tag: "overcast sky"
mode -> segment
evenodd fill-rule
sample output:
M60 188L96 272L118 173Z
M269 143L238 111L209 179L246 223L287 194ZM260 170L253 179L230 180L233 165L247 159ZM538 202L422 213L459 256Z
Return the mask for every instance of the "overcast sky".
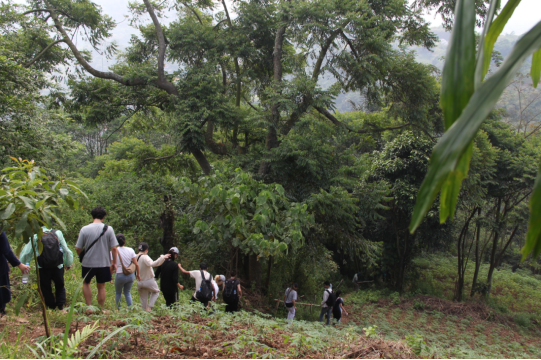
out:
M101 6L104 12L112 16L118 24L109 41L116 41L121 48L124 48L128 43L131 34L137 31L130 26L124 15L130 15L127 9L129 0L92 0ZM504 29L502 34L513 33L518 35L524 33L533 27L537 22L541 20L541 0L522 0L515 11L512 17ZM433 14L426 14L425 19L435 27L440 26L442 22L440 17ZM94 56L94 65L100 69L103 61L103 68L106 69L110 62L98 56ZM90 48L79 42L80 48ZM18 3L24 3L27 1L21 0L14 0ZM502 6L506 4L508 0L502 0ZM231 4L231 0L226 0L227 3Z

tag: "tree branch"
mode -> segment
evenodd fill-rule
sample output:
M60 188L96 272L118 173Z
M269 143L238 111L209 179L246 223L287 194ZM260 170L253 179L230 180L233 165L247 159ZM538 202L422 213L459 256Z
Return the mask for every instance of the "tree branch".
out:
M47 11L49 11L50 15L54 22L56 29L59 31L63 38L62 40L66 43L78 61L85 70L95 77L105 79L110 79L127 86L131 86L146 85L148 81L140 79L126 79L120 75L112 72L107 72L99 71L93 68L84 58L70 38L61 23L56 12L54 8L48 8Z
M358 130L353 129L347 125L339 121L335 116L331 114L328 110L321 107L316 107L314 108L328 119L335 125L340 126L344 126L348 131L361 134L376 132L381 132L391 130L395 130L403 128L411 125L410 123L394 126L382 128L375 127L374 125L368 125L374 127L374 129L370 129Z
M203 25L202 19L201 18L197 12L192 7L188 5L184 2L181 2L182 4L193 12L197 18L201 25Z
M169 94L178 96L179 95L178 91L174 85L165 78L165 73L164 66L166 46L164 33L160 23L149 0L143 0L143 1L152 20L155 27L156 32L158 41L158 77L157 86L164 90Z
M123 127L127 120L128 120L140 110L138 107L135 111L134 111L129 115L125 118L121 125L108 136L105 140L106 141L108 141L111 136Z
M170 155L162 157L154 158L147 158L143 160L144 162L149 161L156 161L163 160L175 157L181 154L181 153L178 154Z
M259 111L257 112L261 111L261 110L257 108L252 104L251 103L251 102L247 100L245 96L243 96L244 101L253 109L256 111Z
M55 41L44 48L34 59L29 62L25 63L23 66L26 68L30 67L33 64L38 60L52 47L57 44L61 42L66 42L62 39Z

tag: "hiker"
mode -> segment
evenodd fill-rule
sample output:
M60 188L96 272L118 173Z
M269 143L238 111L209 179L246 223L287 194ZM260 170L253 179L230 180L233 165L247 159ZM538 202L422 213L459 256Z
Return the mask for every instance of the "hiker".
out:
M221 275L216 275L214 279L210 281L213 287L212 297L211 302L216 302L218 297L219 291L219 286L222 285L223 285L222 276L225 278L225 276ZM214 306L210 314L213 314L215 310Z
M9 275L9 271L8 261L12 267L18 267L20 271L24 274L30 271L30 266L21 263L14 254L10 246L5 232L0 233L0 317L4 316L6 304L10 302L11 298Z
M116 276L115 277L115 300L118 310L120 307L123 292L128 307L132 307L133 301L131 295L131 289L135 280L136 274L137 272L137 278L139 282L141 280L140 275L139 264L138 264L135 252L132 248L124 246L126 241L124 234L117 234L116 238L119 244L118 251Z
M137 288L139 293L142 309L150 312L156 301L158 299L160 290L156 281L154 272L152 268L157 267L163 264L165 260L171 258L170 254L161 255L158 259L154 261L148 256L149 246L146 242L141 242L138 247L139 252L137 255L137 261L139 265L140 272L138 272L140 279L137 283Z
M335 295L330 288L330 284L329 280L324 282L324 287L325 289L323 295L323 300L321 303L322 308L320 313L319 322L323 322L323 317L326 313L327 318L326 325L330 325L331 313L336 299Z
M184 288L179 282L179 267L175 260L178 257L179 251L177 247L172 247L169 251L170 258L168 259L156 270L155 277L157 280L161 275L160 289L164 297L167 306L171 307L178 302L178 289L183 290Z
M96 277L97 292L97 300L100 307L104 307L106 296L105 283L112 281L112 273L116 272L117 268L117 249L118 243L113 228L103 223L105 217L107 213L103 207L99 206L90 211L94 222L83 227L80 231L77 243L75 247L82 265L82 276L84 280L83 287L83 292L87 306L91 306L92 292L90 285L93 278ZM92 313L91 309L87 309L87 313ZM111 251L112 256L108 252Z
M223 275L216 275L214 279L212 282L213 285L215 290L213 293L213 297L212 301L216 301L218 297L219 291L219 287L222 286L222 290L224 288L225 276Z
M64 269L68 270L72 267L73 261L73 254L67 245L64 237L62 231L50 229L42 226L43 234L40 241L42 245L41 254L39 248L37 235L34 235L32 242L29 241L22 250L20 256L21 263L30 263L33 258L33 246L38 260L39 276L41 290L46 306L50 309L57 309L62 310L66 302L66 293L64 279ZM53 294L52 283L54 283L55 290L55 294Z
M192 302L199 301L207 308L209 303L212 299L213 285L211 284L212 276L207 270L209 268L205 262L200 262L200 270L185 271L179 263L180 270L184 273L195 279L195 291L191 299Z
M239 279L236 278L236 271L231 271L231 275L230 279L226 280L224 286L223 295L223 299L226 304L225 312L234 312L238 311L238 304L242 296L242 292Z
M336 299L335 303L333 307L333 316L336 321L337 319L337 323L341 323L341 317L343 312L345 312L347 317L349 315L345 308L344 307L344 302L342 297L340 297L342 293L342 291L341 290L337 290L335 294L336 295Z
M358 283L359 280L361 275L361 272L358 272L357 274L356 272L352 280L352 281L354 288L355 291L359 290L359 286L360 287Z
M287 319L289 324L292 324L295 314L296 308L295 303L297 299L297 293L298 285L299 284L295 283L290 288L286 289L285 295L284 298L284 302L285 306L288 311Z

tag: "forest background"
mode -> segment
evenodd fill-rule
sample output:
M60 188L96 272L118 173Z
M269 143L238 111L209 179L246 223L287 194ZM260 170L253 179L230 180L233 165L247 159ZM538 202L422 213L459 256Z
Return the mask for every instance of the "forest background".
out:
M534 274L541 268L535 260L520 261L528 220L528 203L540 158L541 94L528 77L531 61L525 64L475 139L470 172L461 191L455 220L441 225L436 204L413 236L408 229L417 193L426 173L431 152L445 128L439 103L441 70L446 38L445 28L431 29L419 11L438 8L448 30L452 16L446 1L417 1L414 6L402 1L324 1L297 3L246 1L230 3L203 1L130 4L128 20L138 31L123 50L106 40L115 30L115 22L89 1L33 0L23 7L8 1L1 4L0 87L0 167L14 165L8 156L36 161L52 180L69 179L87 194L61 209L66 239L73 245L93 206L103 205L108 211L107 223L128 239L128 246L147 241L153 257L178 245L184 267L195 268L201 260L209 263L213 274L238 270L246 286L271 299L296 280L307 294L315 294L325 279L336 281L361 273L360 281L369 281L400 292L423 291L422 259L439 259L433 254L444 254L457 264L453 298L460 301L466 296L490 297L496 269L522 267ZM496 70L518 37L509 34L496 43L490 70ZM90 51L77 48L77 35L114 64L98 69ZM24 242L13 236L16 228L6 228L15 249ZM177 15L164 23L161 14L172 11ZM487 5L479 1L478 12L482 14Z

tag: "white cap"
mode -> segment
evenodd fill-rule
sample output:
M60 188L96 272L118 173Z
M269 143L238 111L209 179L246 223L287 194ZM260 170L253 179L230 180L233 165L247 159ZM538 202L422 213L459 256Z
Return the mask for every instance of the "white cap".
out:
M169 252L173 252L177 254L179 254L179 251L177 247L172 247L169 251Z
M226 280L226 279L225 275L219 275L222 282L225 282Z

